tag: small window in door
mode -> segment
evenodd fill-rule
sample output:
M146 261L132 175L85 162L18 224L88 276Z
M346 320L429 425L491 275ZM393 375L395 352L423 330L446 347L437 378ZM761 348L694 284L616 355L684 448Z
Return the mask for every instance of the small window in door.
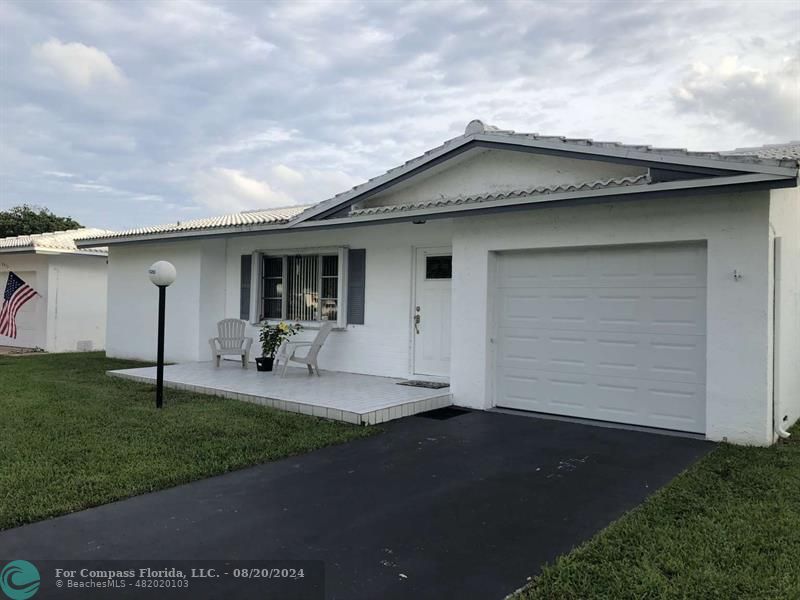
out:
M426 279L452 279L452 256L447 255L445 256L426 256Z

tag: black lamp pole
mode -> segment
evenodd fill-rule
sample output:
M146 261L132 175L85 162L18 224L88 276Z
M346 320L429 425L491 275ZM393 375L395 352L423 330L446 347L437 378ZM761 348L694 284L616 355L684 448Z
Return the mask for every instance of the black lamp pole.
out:
M159 285L158 332L157 363L157 382L156 407L160 409L163 404L163 383L164 361L164 347L165 325L165 315L166 285Z

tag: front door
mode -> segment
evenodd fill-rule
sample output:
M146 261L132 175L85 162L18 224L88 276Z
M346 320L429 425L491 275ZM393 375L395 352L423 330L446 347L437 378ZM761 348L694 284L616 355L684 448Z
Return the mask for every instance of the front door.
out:
M418 375L440 376L444 377L449 376L450 364L451 310L452 253L449 248L421 248L416 250L414 303L412 307L412 329L414 352L414 373Z

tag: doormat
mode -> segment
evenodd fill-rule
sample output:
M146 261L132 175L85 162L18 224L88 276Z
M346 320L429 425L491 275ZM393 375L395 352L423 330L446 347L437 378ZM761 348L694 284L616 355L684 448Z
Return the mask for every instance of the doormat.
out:
M416 380L406 380L408 381L397 382L398 385L402 385L407 386L424 388L431 389L440 389L444 388L449 387L448 383L437 382Z
M440 420L445 420L460 416L471 412L470 410L453 407L451 406L433 410L415 415L416 417Z

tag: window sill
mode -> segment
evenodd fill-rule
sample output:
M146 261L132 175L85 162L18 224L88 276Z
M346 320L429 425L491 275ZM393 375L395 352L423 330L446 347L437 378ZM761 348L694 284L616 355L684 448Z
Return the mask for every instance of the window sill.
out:
M303 330L310 330L312 331L321 329L322 324L328 321L300 321L288 320L270 319L265 321L270 325L276 325L282 322L289 324L300 324ZM331 330L336 331L346 331L348 325L341 326L337 325ZM264 321L251 323L252 326L257 328L261 326Z

